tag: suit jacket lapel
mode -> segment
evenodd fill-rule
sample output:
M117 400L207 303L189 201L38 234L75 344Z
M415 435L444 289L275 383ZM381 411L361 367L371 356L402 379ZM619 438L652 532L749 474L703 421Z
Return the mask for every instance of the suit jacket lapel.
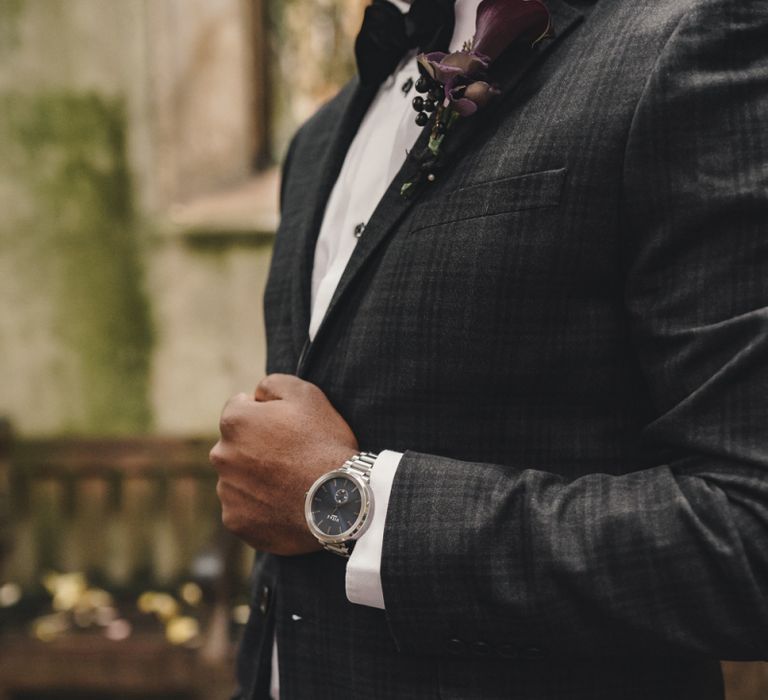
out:
M359 241L347 265L312 344L305 346L296 374L303 374L332 318L337 312L344 298L358 281L365 266L375 252L417 200L423 188L407 198L400 194L401 187L413 174L413 164L409 158L393 180L366 226L365 232ZM550 53L584 16L562 0L548 0L548 4L557 36L533 52L527 51L523 60L513 54L501 57L495 67L496 78L502 92L497 102L471 118L459 120L447 139L442 151L442 167L450 167L460 151L466 148L473 136L482 131L483 123L494 118L494 112L501 108L500 102L508 98L528 71ZM429 134L425 128L414 146L413 153L419 153L426 145ZM342 153L328 190L329 194L342 163L344 155ZM302 271L302 277L311 278L311 256L308 268ZM353 136L348 136L347 147ZM324 199L320 217L324 210ZM362 116L357 121L358 127Z
M292 316L293 334L296 356L300 358L307 343L310 317L311 280L316 240L321 227L327 203L342 166L349 147L370 105L378 90L377 86L363 86L356 77L346 88L348 94L339 109L341 114L329 138L324 157L314 167L318 179L314 197L308 204L309 214L304 221L303 227L297 233L297 268L292 280ZM310 164L296 164L304 168Z

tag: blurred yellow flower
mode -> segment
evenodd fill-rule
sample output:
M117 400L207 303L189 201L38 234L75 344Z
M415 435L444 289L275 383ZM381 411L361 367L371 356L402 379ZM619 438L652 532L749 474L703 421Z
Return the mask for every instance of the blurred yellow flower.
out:
M166 626L166 638L171 644L178 645L183 645L188 643L195 639L199 634L200 630L198 621L190 617L182 616L171 619Z

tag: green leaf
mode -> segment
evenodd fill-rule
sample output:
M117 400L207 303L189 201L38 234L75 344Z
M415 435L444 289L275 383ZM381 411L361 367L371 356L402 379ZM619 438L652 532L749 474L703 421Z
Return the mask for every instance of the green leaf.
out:
M445 134L437 136L431 136L428 144L428 148L431 153L435 156L439 156L439 151L443 141Z

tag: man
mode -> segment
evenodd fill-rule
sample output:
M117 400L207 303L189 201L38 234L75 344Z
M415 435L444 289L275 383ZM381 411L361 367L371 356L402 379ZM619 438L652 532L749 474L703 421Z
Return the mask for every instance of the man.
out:
M400 192L415 174L413 157L399 168L420 130L411 133L414 63L412 52L386 76L357 78L297 133L285 162L281 219L265 301L270 374L251 395L232 398L222 414L222 438L213 451L226 526L265 553L257 562L253 609L240 654L241 698L268 697L272 668L279 668L280 698L457 698L709 700L723 696L718 660L768 658L768 5L757 0L547 0L556 35L534 49L515 45L491 67L502 94L448 134L443 163L407 198ZM310 529L339 516L322 498L346 505L350 490L326 481L311 491L305 521L305 494L317 479L347 463L355 485L370 478L373 508L348 561L346 540L324 552ZM457 0L452 50L472 35L476 1ZM365 30L358 44L361 68L379 57L364 50L385 45ZM454 26L435 1L432 36ZM388 13L377 0L368 19Z

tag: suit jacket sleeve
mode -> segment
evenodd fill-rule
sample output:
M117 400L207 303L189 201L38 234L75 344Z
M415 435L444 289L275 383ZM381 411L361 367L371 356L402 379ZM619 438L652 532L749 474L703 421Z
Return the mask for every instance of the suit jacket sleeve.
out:
M632 325L636 351L655 401L656 417L645 429L646 438L666 445L676 457L657 467L618 476L597 473L573 480L518 465L473 464L410 451L403 457L392 490L383 548L382 581L388 622L399 650L412 653L442 653L446 646L484 653L518 649L527 655L695 654L734 659L760 659L768 657L768 46L768 6L763 2L698 1L683 18L660 55L636 109L627 141L622 206L626 275L626 310Z

